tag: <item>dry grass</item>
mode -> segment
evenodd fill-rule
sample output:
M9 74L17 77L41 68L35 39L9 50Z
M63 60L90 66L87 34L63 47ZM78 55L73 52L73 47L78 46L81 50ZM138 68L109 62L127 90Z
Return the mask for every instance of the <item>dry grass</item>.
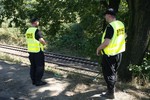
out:
M24 36L24 34L21 34L18 28L0 28L0 42L5 44L16 45L21 46L25 46L26 44Z

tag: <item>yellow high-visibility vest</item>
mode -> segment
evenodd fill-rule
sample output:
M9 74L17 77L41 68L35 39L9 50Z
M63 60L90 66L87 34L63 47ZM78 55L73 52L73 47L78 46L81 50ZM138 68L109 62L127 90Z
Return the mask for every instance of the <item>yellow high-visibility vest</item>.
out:
M44 44L42 44L37 40L35 38L35 33L37 29L36 27L32 27L28 29L25 34L26 39L27 43L27 46L28 52L36 53L40 51L41 49L43 51L44 50L43 45Z
M103 49L105 53L106 54L112 56L125 51L125 29L124 24L120 21L114 21L109 24L113 27L114 30L114 33L112 38L109 44L106 48ZM105 30L102 37L102 44L104 42L104 38L106 33L106 30ZM103 55L103 52L102 53Z

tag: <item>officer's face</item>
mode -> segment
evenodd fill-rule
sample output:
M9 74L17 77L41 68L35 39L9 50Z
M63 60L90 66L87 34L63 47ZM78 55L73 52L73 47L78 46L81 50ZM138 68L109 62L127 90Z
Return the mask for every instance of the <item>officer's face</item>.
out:
M110 23L113 17L112 15L108 14L106 14L105 17L106 22Z
M109 20L109 14L105 14L105 19L107 23Z
M39 26L39 21L34 22L36 23L36 26Z
M36 22L32 23L34 26L39 26L39 21L34 21Z

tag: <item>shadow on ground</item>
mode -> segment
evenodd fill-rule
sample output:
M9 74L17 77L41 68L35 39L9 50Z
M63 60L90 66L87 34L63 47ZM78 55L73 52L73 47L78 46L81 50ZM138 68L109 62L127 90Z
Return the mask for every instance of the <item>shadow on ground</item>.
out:
M48 84L44 86L41 86L37 87L31 84L31 81L29 75L29 67L20 65L21 64L16 64L8 62L0 61L0 82L1 86L0 87L0 100L106 100L106 98L104 98L100 97L100 93L102 93L106 88L107 87L103 85L104 83L103 81L96 84L92 83L92 80L87 78L83 78L80 76L75 77L75 76L70 79L70 77L66 78L68 79L61 77L57 77L53 74L55 73L47 72L46 72L43 78L48 82ZM137 99L135 100L148 100L150 99L144 98L140 98L136 97ZM129 98L128 100L133 100ZM119 100L121 99L117 99L115 100ZM121 100L125 100L127 99L123 99Z

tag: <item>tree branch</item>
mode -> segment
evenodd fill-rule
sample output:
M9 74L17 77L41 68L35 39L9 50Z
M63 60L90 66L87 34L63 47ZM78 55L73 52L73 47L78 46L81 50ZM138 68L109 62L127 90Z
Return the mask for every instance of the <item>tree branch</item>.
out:
M108 4L106 0L100 0L100 5L101 3L104 7L108 8Z

